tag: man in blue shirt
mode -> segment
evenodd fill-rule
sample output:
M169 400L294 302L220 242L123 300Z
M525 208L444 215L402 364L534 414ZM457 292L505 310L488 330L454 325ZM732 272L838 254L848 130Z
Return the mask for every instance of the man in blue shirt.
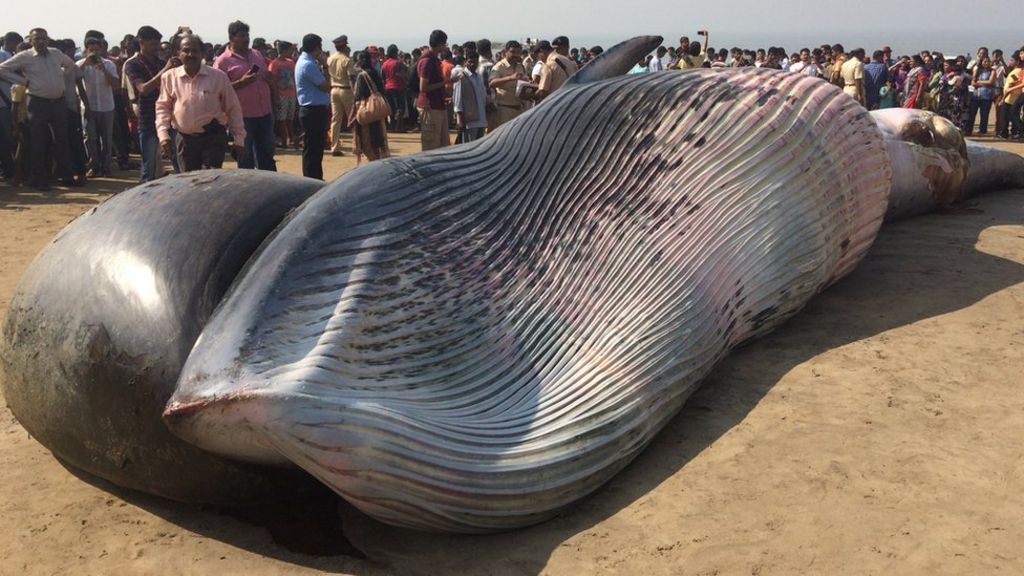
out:
M884 60L885 56L883 51L877 49L873 54L873 61L864 67L864 85L866 106L868 110L873 110L878 109L880 100L880 88L886 85L888 78L888 68Z
M304 131L303 156L302 167L304 176L323 180L322 162L325 145L325 136L328 126L328 109L330 102L331 81L326 68L326 59L322 50L322 39L316 34L306 34L302 40L302 53L295 64L295 81L300 120Z

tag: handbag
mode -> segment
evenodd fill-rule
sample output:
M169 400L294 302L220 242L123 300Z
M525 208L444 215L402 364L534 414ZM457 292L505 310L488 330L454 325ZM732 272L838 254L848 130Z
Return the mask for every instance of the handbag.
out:
M356 121L361 125L368 125L385 119L389 117L391 113L390 107L387 101L378 91L375 83L366 72L362 72L365 82L369 85L371 92L370 96L365 100L361 101L359 106L355 114Z

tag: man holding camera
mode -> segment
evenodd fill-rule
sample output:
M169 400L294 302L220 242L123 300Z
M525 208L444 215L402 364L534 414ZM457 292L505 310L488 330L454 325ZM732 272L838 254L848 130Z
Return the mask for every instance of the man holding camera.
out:
M114 113L114 88L120 85L117 69L114 63L102 57L102 43L99 38L91 37L85 39L85 56L76 65L82 70L87 98L86 131L87 135L86 140L90 166L86 177L110 176L113 149Z
M213 66L227 74L240 103L246 131L244 156L237 159L239 168L243 168L276 171L274 120L272 110L270 85L272 78L267 69L267 62L259 51L250 49L250 39L249 26L240 20L229 24L228 31L229 43L222 54L215 60Z
M246 133L240 103L225 72L203 64L204 47L201 39L193 34L181 38L178 57L183 65L162 74L160 94L156 104L156 123L161 149L165 157L171 157L172 147L176 147L180 169L184 172L199 170L204 167L222 168L227 146L227 127L234 137L233 151L240 159L244 154L244 149L240 143L245 141ZM177 146L172 146L171 129L177 130Z

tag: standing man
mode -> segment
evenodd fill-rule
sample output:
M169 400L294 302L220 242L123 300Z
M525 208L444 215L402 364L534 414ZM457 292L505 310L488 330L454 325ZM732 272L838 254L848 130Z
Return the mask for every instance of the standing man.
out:
M541 100L560 88L577 70L576 64L568 57L569 41L566 36L558 36L552 42L553 52L548 56L545 67L542 72L537 97Z
M114 88L120 85L116 65L101 56L102 44L98 38L90 37L85 40L85 55L77 64L82 71L87 99L86 129L88 134L86 138L90 167L87 177L110 176L113 153L114 105Z
M336 52L328 58L327 63L331 83L330 98L332 119L331 126L331 156L343 156L342 147L342 136L347 131L349 118L354 106L353 80L356 76L355 63L351 58L347 35L340 35L333 40Z
M296 64L295 75L299 108L299 117L304 131L303 154L303 176L323 180L323 171L322 164L326 132L328 127L328 107L330 100L331 81L322 48L322 38L315 34L306 34L302 40L302 52Z
M152 26L143 26L138 30L139 53L125 63L124 72L135 92L138 109L138 132L142 163L140 177L140 182L147 182L162 176L163 171L159 148L159 140L156 125L156 104L160 90L162 76L182 64L176 56L165 62L159 58L162 35ZM175 136L171 133L168 138L173 141ZM176 165L176 154L172 156Z
M651 61L648 66L648 72L664 71L663 59L667 53L667 48L664 46L659 46L656 51L656 56Z
M517 93L518 82L527 80L525 71L521 62L522 54L522 46L514 39L505 44L504 58L491 68L489 86L495 92L496 118L493 130L520 115L523 110L523 104Z
M235 21L228 25L229 43L222 54L215 60L214 67L224 72L231 82L241 106L245 127L244 157L238 158L238 168L277 171L274 157L275 147L274 120L272 111L270 84L272 80L265 58L258 50L250 49L250 28L245 22Z
M864 65L864 73L863 84L864 84L866 107L870 110L875 110L879 108L880 100L880 90L886 83L889 79L888 68L884 60L884 52L880 50L876 50L873 54L873 59L871 63Z
M12 84L0 77L0 177L6 180L14 179L14 160L15 142L13 117L12 112L11 92ZM14 55L0 47L0 64Z
M864 48L857 48L850 53L849 58L840 66L840 72L842 79L844 92L855 99L863 106L867 107L865 95L864 68L863 60L865 53Z
M442 74L439 56L446 50L448 37L442 30L433 30L429 38L429 50L424 52L417 64L417 72L420 88L416 103L421 123L421 145L423 151L444 147L450 144L448 132L448 120L445 101L445 90L446 82Z
M70 167L72 176L75 180L84 184L86 182L89 159L85 146L85 140L83 136L83 107L88 114L89 108L89 102L83 81L84 77L82 70L77 67L66 71L64 76L66 112L68 117L68 143ZM74 58L76 51L74 41L70 39L57 40L53 45L70 58Z
M177 130L176 150L181 170L185 172L199 170L204 167L221 168L227 148L227 129L229 126L234 138L233 150L238 158L244 157L244 148L240 143L245 141L246 133L240 104L230 81L225 73L203 63L204 49L202 41L197 35L187 35L181 38L178 56L182 65L162 75L160 94L156 103L156 125L161 148L164 155L168 157L172 154L171 130Z
M56 172L63 185L78 186L84 185L72 178L69 153L67 115L65 97L65 71L76 70L74 61L57 49L49 47L48 32L42 28L34 28L29 35L32 49L21 52L0 64L0 77L12 83L26 86L29 97L32 179L32 188L43 191L49 189L50 174L49 167L51 159L56 162Z

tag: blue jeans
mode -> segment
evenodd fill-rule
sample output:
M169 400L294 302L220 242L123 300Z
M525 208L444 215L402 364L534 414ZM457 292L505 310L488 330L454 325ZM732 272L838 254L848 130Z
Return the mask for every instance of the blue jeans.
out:
M238 164L239 168L247 169L258 168L259 170L276 171L274 156L276 141L274 126L273 114L268 114L262 117L244 118L246 136L244 145L245 151L245 156Z
M159 142L156 129L139 125L138 130L142 163L141 164L140 182L146 182L154 180L161 176L162 162L160 156Z

